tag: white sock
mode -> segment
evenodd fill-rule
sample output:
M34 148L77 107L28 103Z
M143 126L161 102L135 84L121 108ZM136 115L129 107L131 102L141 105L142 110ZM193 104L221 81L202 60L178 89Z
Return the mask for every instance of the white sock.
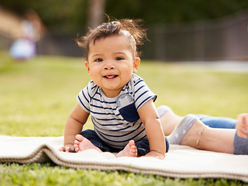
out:
M176 127L172 133L168 136L168 140L170 144L178 144L178 146L181 142L181 141L185 135L192 126L197 120L198 119L195 115L189 114L185 116L182 120Z
M162 118L160 117L166 113L166 112L171 111L171 108L165 105L161 105L163 106L159 106L157 109L157 112L160 118Z

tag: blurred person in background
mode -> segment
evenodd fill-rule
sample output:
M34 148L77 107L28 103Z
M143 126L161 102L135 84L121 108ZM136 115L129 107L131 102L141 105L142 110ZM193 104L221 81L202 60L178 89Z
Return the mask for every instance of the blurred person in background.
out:
M25 14L23 19L21 23L22 33L22 37L14 41L10 48L10 53L12 57L13 58L19 60L24 60L29 59L35 56L36 52L36 43L44 33L45 32L45 28L37 13L33 10L28 10Z

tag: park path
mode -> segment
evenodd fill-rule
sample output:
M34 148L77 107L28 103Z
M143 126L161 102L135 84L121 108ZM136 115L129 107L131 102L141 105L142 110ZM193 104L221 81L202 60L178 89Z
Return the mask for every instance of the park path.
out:
M197 62L193 62L188 61L184 62L179 62L178 65L180 65L184 66L187 70L198 71L209 71L226 72L233 72L244 73L248 73L248 61L213 61L203 62L201 61Z

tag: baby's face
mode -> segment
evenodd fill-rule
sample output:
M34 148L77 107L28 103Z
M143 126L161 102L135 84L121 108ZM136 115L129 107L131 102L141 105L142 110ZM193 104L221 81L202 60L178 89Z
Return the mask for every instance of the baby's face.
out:
M107 97L114 97L118 95L122 89L128 82L131 78L132 74L136 72L138 68L140 60L139 58L134 58L131 49L127 36L122 35L113 36L107 37L103 39L96 40L95 44L91 43L90 42L88 56L88 61L84 62L86 67L89 75L96 84L102 88L102 90Z

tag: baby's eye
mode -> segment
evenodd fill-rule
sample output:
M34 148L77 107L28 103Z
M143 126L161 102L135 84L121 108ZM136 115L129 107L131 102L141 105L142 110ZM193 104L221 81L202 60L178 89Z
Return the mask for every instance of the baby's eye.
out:
M94 61L97 62L102 62L104 60L102 58L98 58Z
M115 61L116 60L123 60L125 58L120 57L116 57Z

